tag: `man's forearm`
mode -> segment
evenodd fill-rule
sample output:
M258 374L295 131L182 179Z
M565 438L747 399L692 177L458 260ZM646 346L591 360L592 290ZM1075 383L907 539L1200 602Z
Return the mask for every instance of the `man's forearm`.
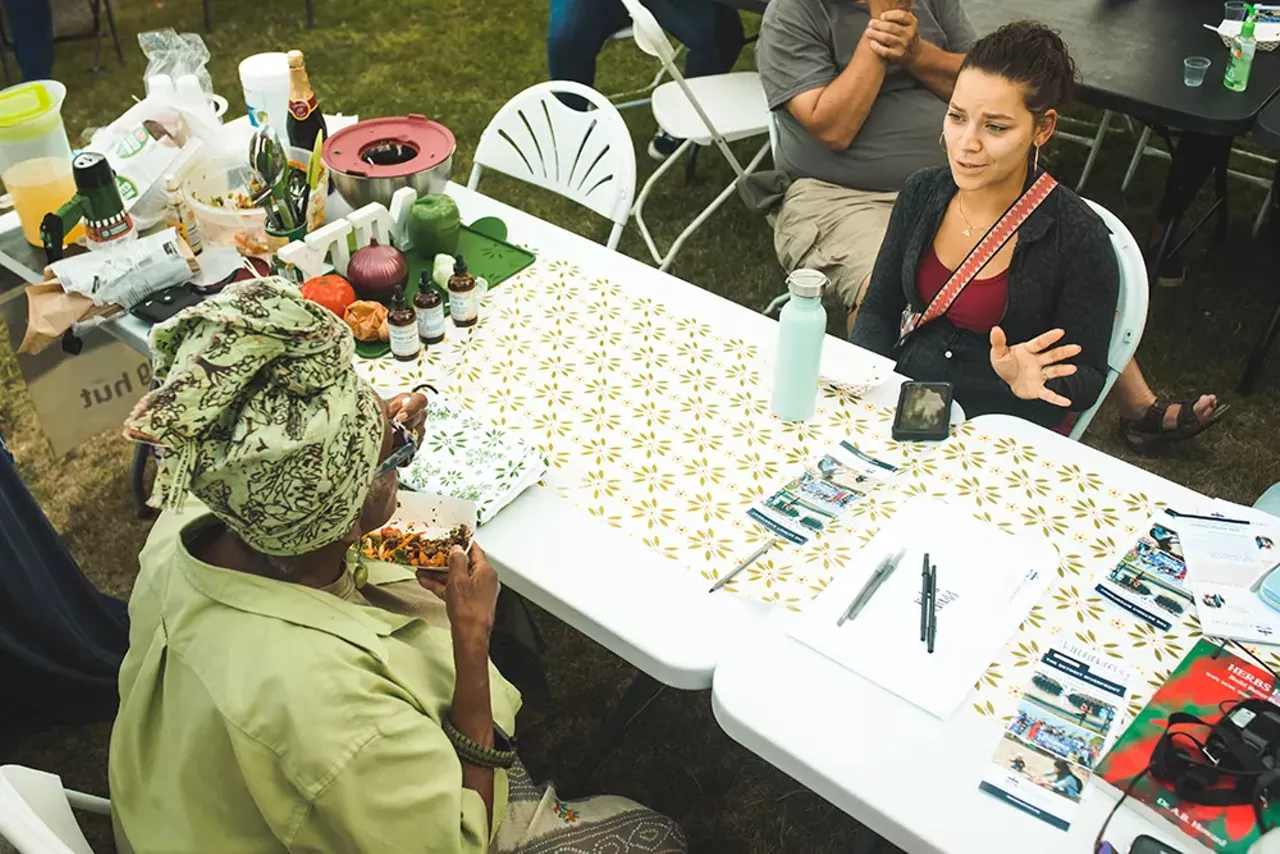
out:
M958 73L964 58L964 54L947 52L928 42L921 39L919 53L908 66L911 73L940 98L946 101L950 100Z
M862 38L857 46L848 66L820 93L812 111L810 122L802 122L829 149L839 151L848 148L862 127L878 94L885 75L885 63L871 50L867 38Z

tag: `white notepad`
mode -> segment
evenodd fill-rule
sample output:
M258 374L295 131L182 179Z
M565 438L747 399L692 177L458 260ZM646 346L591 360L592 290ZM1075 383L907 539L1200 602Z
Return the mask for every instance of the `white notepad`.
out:
M1048 542L1035 536L1011 534L933 499L917 499L907 503L833 583L793 625L792 636L840 664L940 718L947 719L960 704L1043 593L1058 562L1056 552ZM937 568L937 631L934 654L920 640L921 562L926 551ZM836 623L884 557L906 550L896 570L881 586L857 617L837 627Z

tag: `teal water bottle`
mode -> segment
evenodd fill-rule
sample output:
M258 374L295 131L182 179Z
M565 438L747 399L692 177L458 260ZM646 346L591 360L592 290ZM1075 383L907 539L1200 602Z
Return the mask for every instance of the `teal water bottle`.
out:
M771 408L775 416L784 421L805 421L815 413L822 349L827 321L826 312L821 300L827 277L817 270L800 269L792 272L786 281L791 298L780 314L779 335Z

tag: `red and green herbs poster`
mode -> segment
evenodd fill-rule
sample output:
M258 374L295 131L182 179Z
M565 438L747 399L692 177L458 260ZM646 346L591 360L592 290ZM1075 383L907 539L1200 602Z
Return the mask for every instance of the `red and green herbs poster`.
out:
M1272 674L1209 641L1203 639L1198 642L1108 753L1094 773L1122 792L1134 777L1147 768L1153 749L1166 728L1170 713L1184 711L1212 723L1222 716L1220 705L1248 698L1272 698ZM1183 802L1170 786L1147 775L1134 789L1129 797L1143 803L1190 836L1218 853L1243 854L1258 837L1252 805L1213 807ZM1185 729L1202 742L1208 732L1205 727L1177 726L1174 731Z

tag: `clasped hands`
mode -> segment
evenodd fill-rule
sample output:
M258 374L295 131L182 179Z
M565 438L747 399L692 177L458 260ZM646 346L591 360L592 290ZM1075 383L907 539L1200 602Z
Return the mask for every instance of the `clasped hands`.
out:
M888 63L910 65L920 54L920 43L917 19L911 11L911 0L865 0L872 17L864 34L872 51Z

